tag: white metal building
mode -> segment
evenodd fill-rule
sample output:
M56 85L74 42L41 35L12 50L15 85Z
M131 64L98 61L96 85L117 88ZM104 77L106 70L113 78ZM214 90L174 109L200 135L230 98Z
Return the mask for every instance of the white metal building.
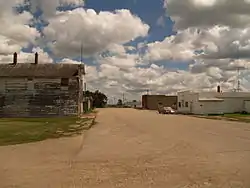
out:
M188 91L184 91L182 92L178 92L178 103L177 108L180 113L203 114L205 115L210 114L235 113L245 111L250 113L250 92L200 92Z

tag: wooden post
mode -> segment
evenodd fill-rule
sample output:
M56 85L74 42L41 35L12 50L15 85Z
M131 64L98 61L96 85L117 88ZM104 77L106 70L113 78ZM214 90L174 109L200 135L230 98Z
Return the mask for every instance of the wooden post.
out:
M83 69L82 65L83 64L79 65L78 72L78 116L80 117L82 115L83 111L82 104L83 106L83 82L82 77L84 73L83 74L84 69Z

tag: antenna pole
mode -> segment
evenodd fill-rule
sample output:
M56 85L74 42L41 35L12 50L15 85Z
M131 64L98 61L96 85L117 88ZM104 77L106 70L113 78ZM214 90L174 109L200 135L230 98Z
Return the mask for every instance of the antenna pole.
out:
M237 72L237 91L240 92L240 69L238 67Z

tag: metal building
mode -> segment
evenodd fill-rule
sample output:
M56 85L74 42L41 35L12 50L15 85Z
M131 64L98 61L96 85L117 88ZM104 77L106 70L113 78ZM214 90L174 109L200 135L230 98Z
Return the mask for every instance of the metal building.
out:
M143 95L142 98L142 106L144 109L153 110L157 110L158 108L158 104L161 103L165 107L172 107L176 105L177 103L177 96L158 95Z
M245 111L250 113L250 93L248 92L221 92L219 87L217 92L202 92L188 91L178 92L178 101L177 108L178 112L182 113L193 114L199 114L203 115L216 114L237 113Z

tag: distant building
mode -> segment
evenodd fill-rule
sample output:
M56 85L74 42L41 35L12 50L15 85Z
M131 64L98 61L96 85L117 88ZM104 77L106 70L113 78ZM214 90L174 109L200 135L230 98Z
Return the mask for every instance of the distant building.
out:
M133 108L141 108L142 104L141 106L141 101L127 101L129 102L125 102L124 105L125 106Z
M142 98L142 108L150 110L157 110L158 108L158 104L161 103L165 107L175 107L177 103L177 96L158 95L143 95Z
M36 63L32 64L25 63L21 64L17 64L14 57L14 64L0 64L0 117L33 117L56 116L62 116L79 115L84 112L84 103L89 102L83 99L83 79L85 74L84 65L82 64L40 64Z
M178 112L182 113L195 114L202 114L206 115L213 114L234 113L238 113L243 111L250 112L250 93L248 92L221 92L219 87L217 92L200 92L188 91L178 92L178 105L177 103Z

